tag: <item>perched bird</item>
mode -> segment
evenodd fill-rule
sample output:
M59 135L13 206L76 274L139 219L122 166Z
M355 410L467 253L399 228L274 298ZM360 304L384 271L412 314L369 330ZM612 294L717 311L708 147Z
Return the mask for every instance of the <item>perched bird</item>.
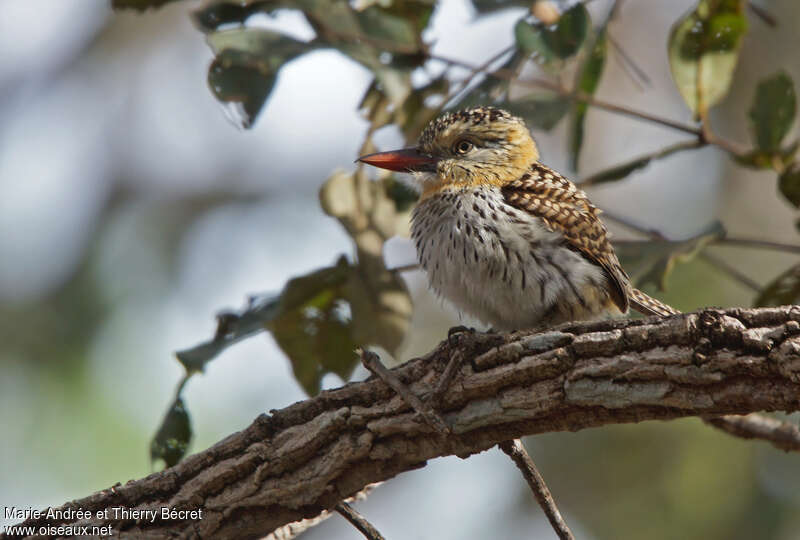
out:
M549 327L563 322L596 319L627 313L630 307L644 314L669 315L677 311L633 287L612 246L606 228L599 218L600 212L570 180L540 162L537 147L523 120L499 108L477 107L444 115L432 121L422 132L417 147L362 156L359 161L381 168L412 173L422 195L412 214L412 233L420 264L427 273L433 289L463 311L501 331Z

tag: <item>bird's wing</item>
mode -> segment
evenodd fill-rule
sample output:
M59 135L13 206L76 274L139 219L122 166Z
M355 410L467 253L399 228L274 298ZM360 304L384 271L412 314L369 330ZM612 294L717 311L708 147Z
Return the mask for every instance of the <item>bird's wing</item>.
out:
M502 191L505 201L510 205L541 219L548 228L563 234L568 247L578 252L590 261L603 269L609 279L611 298L623 313L627 312L629 304L630 279L621 266L608 238L607 230L599 218L600 212L574 184L557 172L537 162L520 178L503 186Z

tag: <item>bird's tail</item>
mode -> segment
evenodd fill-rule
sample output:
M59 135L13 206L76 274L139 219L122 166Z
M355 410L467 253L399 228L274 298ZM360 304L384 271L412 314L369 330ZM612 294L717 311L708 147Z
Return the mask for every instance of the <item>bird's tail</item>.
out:
M664 303L633 287L628 298L633 309L644 315L650 315L667 316L681 313L679 311Z

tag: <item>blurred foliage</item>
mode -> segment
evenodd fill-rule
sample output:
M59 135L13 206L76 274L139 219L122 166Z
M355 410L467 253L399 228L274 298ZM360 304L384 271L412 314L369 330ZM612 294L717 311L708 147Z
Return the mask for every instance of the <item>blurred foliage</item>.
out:
M565 11L555 23L549 24L538 21L532 23L522 19L517 23L514 30L517 45L523 53L530 55L541 64L548 65L569 59L581 49L587 37L591 23L591 19L588 11L582 3L578 3Z
M598 87L605 65L607 52L607 30L604 26L597 36L586 61L580 69L576 86L578 90L587 95L593 95ZM584 138L584 124L588 108L588 103L577 101L574 106L571 128L570 146L571 166L577 171L580 153Z
M760 82L756 89L756 94L749 114L758 149L765 152L775 152L779 150L781 143L788 133L795 119L796 113L796 99L793 81L785 72L780 72L775 75Z
M710 107L714 106L724 98L728 91L738 59L738 54L742 39L748 28L747 20L743 13L745 0L700 0L692 11L675 23L670 34L668 49L669 60L674 80L684 100L693 112L699 117L704 115Z
M140 11L144 11L151 8L159 8L169 3L179 1L177 0L111 0L112 9L132 9Z
M707 246L714 241L724 237L726 232L720 223L716 223L706 232L683 241L672 241L664 239L656 239L643 241L615 242L615 248L622 264L631 277L632 281L640 288L650 284L656 285L662 291L667 289L667 280L677 264L690 262Z
M215 96L229 107L232 119L245 128L252 125L270 94L281 67L298 56L318 48L335 48L375 73L377 87L391 100L393 106L399 106L411 93L410 70L424 64L426 48L421 37L433 11L433 3L424 1L396 2L386 7L374 3L363 9L355 9L351 4L338 0L307 0L295 2L251 2L237 4L227 1L210 3L195 13L195 21L199 29L205 33L216 57L209 70L209 84ZM280 33L245 26L247 18L256 13L270 13L279 8L300 10L317 35L307 44ZM375 43L383 45L391 51L380 52Z

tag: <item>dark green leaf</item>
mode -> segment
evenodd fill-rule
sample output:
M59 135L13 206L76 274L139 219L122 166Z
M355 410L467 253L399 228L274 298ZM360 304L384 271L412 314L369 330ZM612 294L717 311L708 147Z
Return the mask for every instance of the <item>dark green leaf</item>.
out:
M778 186L781 193L787 199L796 207L800 207L800 163L794 163L779 176Z
M754 302L754 307L759 307L789 305L797 304L800 300L800 265L795 265L785 272L764 288Z
M267 99L276 81L276 74L255 55L247 52L232 49L228 49L219 53L209 68L208 77L208 84L216 98L228 106L228 111L232 120L243 128L250 128Z
M618 180L626 177L634 171L645 167L653 160L661 159L680 151L699 148L702 146L700 141L692 140L671 145L651 154L637 158L631 161L597 173L586 178L580 182L581 186L591 185Z
M636 170L646 167L652 160L651 155L646 157L638 158L629 162L607 169L589 177L580 184L591 185L614 181L622 179L626 177Z
M353 352L357 345L353 339L351 310L346 288L351 268L343 256L334 267L325 268L289 281L281 294L273 317L262 321L291 362L296 379L310 396L319 392L321 379L327 372L333 372L347 381L358 360Z
M721 224L715 223L707 232L683 241L654 240L622 242L615 242L616 251L623 266L628 272L637 287L642 287L649 283L655 284L660 290L666 290L668 278L677 263L688 263L710 243L725 236L725 231Z
M589 13L582 3L578 3L562 14L558 21L554 24L547 26L542 23L532 24L522 19L516 23L514 30L515 38L519 49L528 54L532 54L537 61L542 64L548 64L555 60L564 60L576 54L580 49L586 39L591 22Z
M216 98L226 104L233 120L245 128L251 127L271 92L277 79L277 72L288 61L314 48L313 44L305 43L273 31L261 29L239 28L210 33L207 39L216 56L208 71L208 83Z
M150 446L150 452L151 462L161 459L165 462L167 467L173 466L179 462L185 454L192 436L191 421L188 413L181 398L177 397L168 410Z
M570 99L560 96L547 96L539 95L537 96L530 96L520 99L501 103L500 106L506 109L513 114L521 117L525 120L529 127L548 131L555 127L562 118L566 115L570 108Z
M767 152L776 152L780 147L782 141L788 132L794 121L796 112L796 99L793 81L786 72L781 71L769 78L763 80L758 84L755 97L749 113L757 145L760 150Z
M598 35L590 53L583 65L578 80L578 89L586 95L593 95L597 88L605 65L607 41L605 28L603 28ZM576 102L573 111L573 116L570 146L571 167L577 171L584 134L584 123L588 105L584 102Z
M255 28L237 28L213 32L207 36L207 41L214 52L218 54L226 50L234 50L247 53L258 59L258 64L270 72L276 72L287 62L315 48L317 44L300 41L281 33L270 30Z
M350 304L345 298L344 286L321 289L303 304L285 312L266 324L277 343L290 359L295 377L309 395L316 395L320 390L321 379L328 371L337 374L345 381L349 378L358 361L354 351L358 344L352 339L352 325ZM309 291L297 290L301 295Z
M365 35L369 36L376 39L390 42L400 45L410 47L416 47L418 31L413 23L400 16L389 13L377 6L372 6L362 11L355 11L356 17Z
M221 0L208 4L192 13L192 17L200 29L205 32L211 32L226 24L242 24L252 15L256 13L270 13L282 7L281 3L270 0L243 2L239 0Z
M159 8L168 3L174 2L178 0L112 0L111 4L113 9L134 9L140 11L144 11L151 8Z
M692 111L698 116L724 98L728 91L738 59L738 54L742 39L747 30L747 21L743 13L743 2L739 0L699 0L695 9L677 21L673 26L669 38L668 51L671 70L676 84L684 100Z
M472 4L478 13L485 14L505 9L517 7L522 7L529 8L531 4L531 0L472 0Z
M544 32L542 28L538 25L534 25L522 19L517 22L514 28L514 34L518 48L527 55L533 55L538 62L545 64L551 62L555 56L552 50L545 41L543 36Z
M579 2L563 13L557 23L544 29L543 38L545 43L555 56L561 59L566 59L577 53L585 41L591 24L591 19L588 11L583 3Z

